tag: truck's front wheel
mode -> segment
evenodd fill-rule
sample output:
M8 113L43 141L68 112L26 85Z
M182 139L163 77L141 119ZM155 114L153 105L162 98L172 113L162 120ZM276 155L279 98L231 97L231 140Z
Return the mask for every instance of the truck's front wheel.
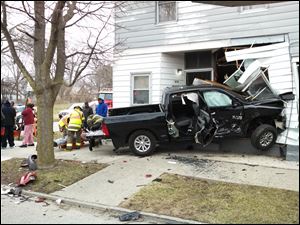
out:
M263 124L256 128L254 132L252 133L251 138L252 145L258 149L264 151L270 149L274 144L277 138L277 135L276 128L272 126L267 124Z
M151 132L142 130L138 131L137 131L132 134L129 139L129 146L132 152L137 155L141 156L145 156L149 155L155 150L156 144L156 140L154 136Z

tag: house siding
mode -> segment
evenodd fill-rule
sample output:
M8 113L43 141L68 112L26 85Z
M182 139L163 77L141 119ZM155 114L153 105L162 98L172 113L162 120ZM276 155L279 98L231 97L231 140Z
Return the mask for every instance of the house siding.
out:
M197 3L193 3L189 1L177 1L178 13L178 21L160 24L156 24L155 0L148 2L133 2L134 6L133 8L129 2L127 14L122 15L120 19L116 19L117 24L126 28L124 29L119 29L116 34L116 38L122 40L126 40L126 46L131 49L158 46L167 46L179 44L208 41L220 40L253 36L258 36L284 34L288 34L290 41L291 55L294 57L299 56L299 2L295 1L290 1L279 3L269 4L267 9L261 12L245 13L241 13L239 7L226 7Z

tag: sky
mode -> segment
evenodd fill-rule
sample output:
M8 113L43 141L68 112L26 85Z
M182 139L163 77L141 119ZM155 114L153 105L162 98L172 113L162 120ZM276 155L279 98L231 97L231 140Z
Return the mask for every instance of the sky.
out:
M68 47L66 50L66 54L71 53L70 49L78 50L82 50L87 45L87 41L90 36L90 40L89 44L93 45L93 40L95 40L97 34L97 30L101 28L103 23L95 17L91 18L85 18L78 22L78 26L72 26L66 29L66 39ZM13 27L23 22L25 25L22 29L28 31L27 26L33 27L33 20L28 16L20 11L11 9L7 9L8 11L13 13L8 14L8 20L9 28ZM107 26L107 29L102 31L100 38L102 47L108 48L114 44L114 27L113 25L114 21L114 17L112 16L109 22L111 25ZM113 12L110 4L109 6L106 1L106 6L101 10L100 17L104 20ZM33 71L34 68L32 60L28 60L28 56L21 56L23 62L26 64L29 71ZM12 2L7 2L7 4L16 8L23 9L21 1L16 1ZM29 12L33 13L33 1L26 3L26 7ZM50 1L46 3L46 7L53 9L56 2ZM49 37L51 26L47 22L46 31L46 38ZM93 5L99 2L95 2L88 6L89 10L93 10L100 5ZM70 24L77 20L80 16L79 14L75 14L74 18L67 23ZM6 68L1 61L1 69L3 69L5 74L9 74L9 72ZM46 17L50 18L49 17L52 11L46 9ZM108 59L112 59L112 55L110 55ZM32 31L27 32L32 34ZM81 4L81 9L83 6Z

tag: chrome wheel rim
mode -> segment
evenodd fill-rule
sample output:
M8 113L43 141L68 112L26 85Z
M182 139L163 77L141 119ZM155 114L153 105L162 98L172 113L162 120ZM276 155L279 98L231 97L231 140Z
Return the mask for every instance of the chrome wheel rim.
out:
M141 136L137 136L134 141L134 145L135 149L139 151L140 152L145 152L149 150L151 146L151 142L150 138L144 135L139 135Z
M264 147L265 147L271 144L274 138L274 136L272 132L267 132L263 134L260 140L260 145Z

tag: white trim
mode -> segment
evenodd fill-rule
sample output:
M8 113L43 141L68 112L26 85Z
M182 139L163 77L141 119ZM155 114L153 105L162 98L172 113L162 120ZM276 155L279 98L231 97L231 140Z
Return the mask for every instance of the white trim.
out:
M293 57L292 60L293 63L298 62L299 62L299 57Z
M293 62L294 58L292 60L292 72L294 80L294 82L296 90L297 104L298 112L299 114L299 72L298 74L299 69L298 67L297 69L297 63L299 68L299 58L298 57L298 61ZM295 60L297 60L296 58Z
M181 44L172 44L159 46L149 47L135 48L127 49L122 52L122 55L141 55L159 53L163 53L182 52L199 50L216 49L224 47L230 47L251 44L255 41L255 44L266 43L274 43L284 40L283 35L269 35L271 36L249 37L229 39L225 39L210 41L205 41Z

